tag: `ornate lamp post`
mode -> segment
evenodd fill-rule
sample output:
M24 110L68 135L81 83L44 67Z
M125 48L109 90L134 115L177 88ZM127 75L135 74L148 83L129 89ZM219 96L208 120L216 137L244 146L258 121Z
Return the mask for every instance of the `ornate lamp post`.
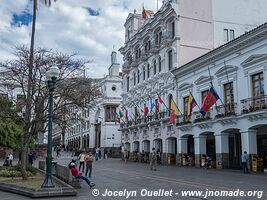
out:
M53 93L55 88L55 84L57 79L59 75L59 70L57 66L53 66L47 71L46 75L46 79L48 88L49 95L48 100L48 143L47 148L46 167L46 176L44 181L42 185L42 188L48 188L55 187L52 180L52 127L53 107Z

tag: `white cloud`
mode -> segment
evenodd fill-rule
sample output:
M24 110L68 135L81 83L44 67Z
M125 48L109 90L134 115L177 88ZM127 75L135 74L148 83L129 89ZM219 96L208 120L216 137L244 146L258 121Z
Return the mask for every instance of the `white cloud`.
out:
M156 10L156 0L74 0L59 0L52 4L50 8L43 5L40 0L39 1L36 32L36 46L46 47L69 53L78 52L80 57L94 61L89 66L87 74L94 77L101 77L108 72L107 70L110 65L110 55L114 44L115 50L119 49L124 43L124 26L125 20L129 13L135 9L140 13L142 8L143 1L146 9ZM23 25L19 27L11 26L12 18L13 14L19 14L26 10L32 10L32 1L26 0L2 0L0 7L0 61L11 57L14 46L30 43L31 23L27 26ZM91 16L86 8L91 8L99 12L99 16ZM119 61L123 60L118 52ZM161 5L161 0L159 0L159 4Z

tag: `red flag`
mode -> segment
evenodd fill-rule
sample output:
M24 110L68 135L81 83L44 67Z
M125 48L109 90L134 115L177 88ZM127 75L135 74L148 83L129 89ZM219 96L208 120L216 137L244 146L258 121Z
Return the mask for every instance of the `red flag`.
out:
M170 117L170 123L174 123L176 116L175 114L171 114Z
M156 110L159 111L159 103L157 103L156 106Z
M163 101L159 95L158 94L158 99L160 104L164 103L163 102Z
M149 111L148 107L146 105L145 110L146 115Z
M128 110L126 108L126 112L125 115L127 121L128 119Z
M200 113L203 115L201 116L205 116L207 111L215 104L218 99L220 99L220 98L213 87L214 86L212 86L209 91L208 94L205 98L203 102L202 107L200 110Z

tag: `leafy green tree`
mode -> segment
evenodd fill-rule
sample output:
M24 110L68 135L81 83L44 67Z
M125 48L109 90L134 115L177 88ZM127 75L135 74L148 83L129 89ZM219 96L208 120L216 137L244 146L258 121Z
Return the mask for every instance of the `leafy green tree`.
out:
M11 101L4 97L0 97L0 146L9 147L13 149L19 149L20 147L21 141L22 125L16 111L15 107Z

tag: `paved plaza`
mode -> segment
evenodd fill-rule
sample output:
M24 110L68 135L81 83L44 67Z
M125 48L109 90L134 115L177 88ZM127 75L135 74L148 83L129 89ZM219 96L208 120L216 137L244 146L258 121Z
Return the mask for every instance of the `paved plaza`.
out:
M128 194L130 196L128 199L205 199L204 196L203 196L206 191L218 191L241 190L245 192L252 191L263 191L262 199L267 199L267 178L266 174L244 174L240 171L235 171L225 170L221 171L217 170L210 170L172 166L158 166L156 171L149 171L149 165L145 163L137 163L131 162L125 163L119 159L103 159L98 161L94 162L92 177L91 179L96 185L94 189L89 189L85 183L82 184L82 189L78 189L78 197L56 198L54 199L79 199L83 200L88 199L96 200L101 199L126 199ZM26 199L30 198L0 191L1 200ZM181 191L194 191L192 190L203 191L202 197L182 197ZM207 197L206 199L258 199L257 197L261 197L259 193L255 193L255 197L234 197L230 198L220 197ZM105 197L101 195L106 194L106 190L110 191L122 191L121 193L124 197ZM63 157L57 160L62 164L66 164L70 161L71 157ZM155 193L170 195L168 196L149 197L150 193L147 191L155 191ZM98 197L93 196L92 191L95 195L99 193ZM145 196L141 196L141 192Z

